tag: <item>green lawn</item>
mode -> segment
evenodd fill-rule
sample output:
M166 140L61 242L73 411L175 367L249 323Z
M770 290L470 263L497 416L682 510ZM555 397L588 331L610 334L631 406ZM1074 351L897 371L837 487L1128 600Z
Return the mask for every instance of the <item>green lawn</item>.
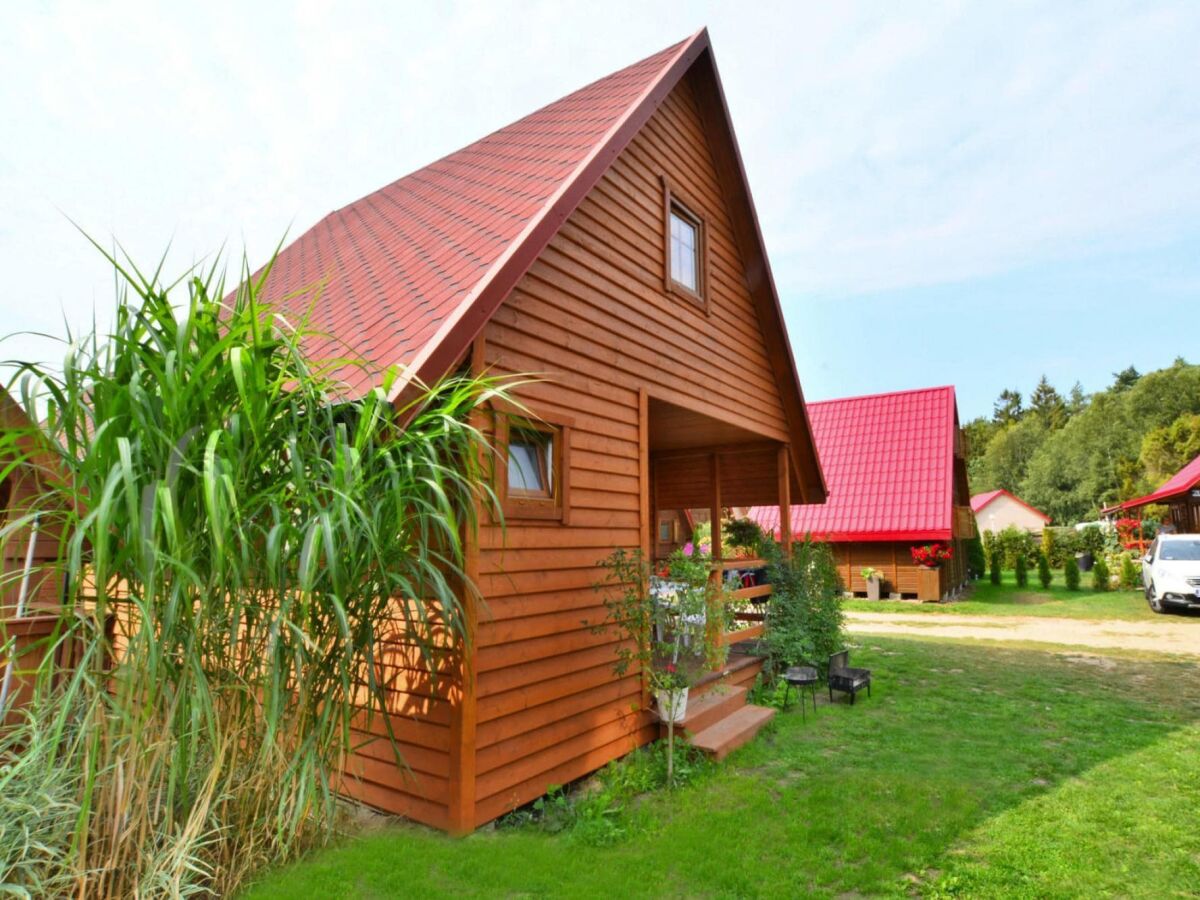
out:
M266 878L247 897L569 896L988 896L1059 897L1115 894L1155 898L1200 893L1200 771L1200 682L1191 663L1101 657L866 637L854 660L875 670L875 694L852 707L840 703L802 721L797 707L777 718L777 725L714 771L674 793L656 792L617 814L622 836L609 846L597 846L580 830L551 835L530 827L491 830L457 841L414 826L398 826L347 841Z
M1089 573L1083 573L1081 591L1071 591L1066 588L1061 571L1056 573L1049 589L1043 589L1032 571L1027 587L1017 587L1014 572L1005 571L1000 585L994 585L986 578L974 583L962 600L948 603L920 603L909 601L872 601L864 599L846 599L843 604L846 610L881 612L1008 615L1022 615L1092 619L1148 620L1158 616L1150 610L1141 591L1116 590L1107 592L1093 592ZM1200 616L1179 616L1180 620L1191 619L1200 624Z

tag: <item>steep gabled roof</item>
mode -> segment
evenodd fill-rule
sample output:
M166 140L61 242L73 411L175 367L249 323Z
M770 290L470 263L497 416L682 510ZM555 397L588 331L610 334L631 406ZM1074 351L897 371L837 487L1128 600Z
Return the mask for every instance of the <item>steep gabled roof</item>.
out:
M1051 521L1051 517L1004 489L992 490L971 496L970 502L973 512L977 514L999 497L1004 496L1016 502L1048 523Z
M792 533L797 536L807 534L833 541L903 541L948 540L952 537L955 451L958 422L954 387L941 387L841 399L808 405L816 443L829 488L829 497L824 506L792 506ZM749 515L767 530L778 532L779 516L777 507L754 507Z
M1147 495L1124 502L1114 507L1108 508L1105 512L1118 508L1128 510L1145 506L1150 504L1163 503L1186 494L1194 488L1200 487L1200 457L1199 455L1163 484L1159 489Z
M397 365L403 373L391 391L394 400L416 379L430 384L451 369L563 223L686 73L694 73L706 101L702 103L753 297L789 423L794 463L806 501L820 502L825 489L778 300L707 33L704 29L690 38L593 83L440 160L331 213L279 253L265 295L294 320L308 314L310 326L328 337L309 342L310 357L327 360L353 354L363 359L372 373L348 366L339 373L350 396L373 388L384 370Z

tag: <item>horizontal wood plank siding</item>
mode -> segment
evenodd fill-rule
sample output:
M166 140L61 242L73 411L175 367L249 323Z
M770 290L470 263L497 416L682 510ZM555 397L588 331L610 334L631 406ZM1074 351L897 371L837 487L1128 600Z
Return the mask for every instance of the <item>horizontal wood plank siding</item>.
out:
M571 417L569 524L509 520L505 530L485 526L480 535L480 585L483 597L477 629L476 823L481 824L544 793L549 785L577 778L655 737L656 725L644 708L640 675L615 676L618 634L597 628L606 618L601 596L593 588L606 574L600 564L615 548L638 548L648 525L641 456L648 451L638 392L740 427L770 441L787 441L788 431L776 382L743 275L741 259L689 81L684 80L571 216L484 329L484 354L493 373L536 373L543 381L520 388L519 396L535 413ZM685 298L664 292L663 176L707 224L710 314ZM703 486L693 505L707 504L708 472L692 480L685 461L673 461L659 473L684 490L690 482ZM775 483L763 481L764 501L775 496ZM730 479L749 478L730 470Z

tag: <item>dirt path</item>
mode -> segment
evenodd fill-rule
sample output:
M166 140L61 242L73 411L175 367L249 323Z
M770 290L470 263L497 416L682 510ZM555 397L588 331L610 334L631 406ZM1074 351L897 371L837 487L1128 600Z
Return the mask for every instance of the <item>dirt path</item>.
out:
M881 635L912 635L916 636L1021 641L1102 648L1118 648L1200 656L1200 621L1166 617L1144 622L1112 620L1098 621L1022 616L983 616L855 612L846 612L848 629L855 633Z

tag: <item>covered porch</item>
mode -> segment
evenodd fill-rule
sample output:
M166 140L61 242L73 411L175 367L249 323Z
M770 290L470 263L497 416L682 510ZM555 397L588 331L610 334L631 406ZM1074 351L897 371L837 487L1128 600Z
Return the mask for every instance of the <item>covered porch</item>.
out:
M760 572L767 562L759 558L727 558L723 550L722 511L733 507L776 506L786 510L794 503L810 502L813 492L800 476L798 462L790 444L679 406L652 399L648 403L649 443L649 519L654 528L650 540L650 555L657 565L690 539L694 528L705 521L711 524L712 578L728 583L742 574ZM765 581L748 576L745 580L754 583L726 590L723 595L731 608L730 614L721 616L720 642L730 645L759 638L764 633L763 612L772 588ZM790 552L792 536L786 526L779 538L786 554Z

